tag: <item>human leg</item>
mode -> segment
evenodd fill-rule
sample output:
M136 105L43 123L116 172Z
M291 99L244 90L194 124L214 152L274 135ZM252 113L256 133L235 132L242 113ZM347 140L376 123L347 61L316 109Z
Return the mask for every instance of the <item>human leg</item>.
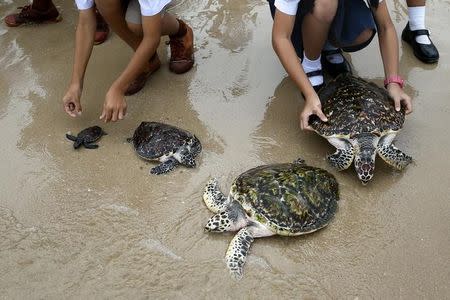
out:
M172 72L179 74L186 72L192 68L194 62L193 51L193 33L191 28L183 21L178 19L173 15L164 11L161 12L161 35L163 36L168 35L170 39L168 43L170 45L171 53L169 68ZM142 25L140 9L138 1L133 0L129 3L126 15L126 19L129 27L134 33L140 37L142 37Z
M98 10L108 24L115 33L127 44L134 50L136 50L141 42L142 36L139 36L132 31L128 26L126 21L123 15L123 9L121 5L120 1L114 0L104 0L100 1L96 1L96 5Z
M36 23L38 24L43 23L55 23L63 20L58 11L51 0L34 0L31 4L20 7L19 6L20 12L13 14L7 15L4 20L7 26L11 27L15 27L19 26L23 24Z
M358 0L353 0L343 1L339 0L337 10L329 31L328 42L326 43L322 52L322 67L333 77L346 72L352 72L350 65L342 54L342 50L349 52L353 52L362 49L370 43L376 32L376 25L372 13L362 1Z
M138 0L131 0L125 8L120 2L121 1L111 0L96 1L97 8L107 23L116 34L135 51L137 49L142 39L142 27ZM155 71L158 70L161 64L159 58L156 53L150 58L150 59L145 71L138 75L134 81L130 84L125 92L126 97L132 95L140 91L144 87L146 82ZM123 13L125 9L127 13Z
M333 46L328 42L325 45L321 55L321 62L323 69L329 73L332 77L336 77L339 74L352 71L350 65L343 55L341 50ZM310 13L313 9L315 5L315 0L302 0L299 4L291 37L292 44L299 58L303 61L302 25L304 16ZM272 18L274 18L276 9L275 4L275 0L267 0L268 2Z
M107 38L109 34L109 26L96 8L95 13L96 11L96 17L97 23L95 35L94 40L94 44L97 45L102 44Z
M429 37L429 32L426 28L425 23L425 15L426 9L425 4L425 0L407 0L409 21L402 32L402 39L412 46L415 56L422 61L426 63L433 63L438 61L439 57L439 52Z
M369 45L375 35L377 30L375 21L371 10L367 7L363 1L357 0L349 0L347 1L339 1L339 6L334 20L329 33L329 39L334 46L342 48L345 52L354 52L360 50Z
M314 9L304 17L302 25L302 35L304 51L304 55L302 63L303 68L311 83L315 90L319 90L323 83L323 76L321 72L322 68L321 61L321 52L327 39L331 24L333 21L337 8L337 2L328 0L316 0L315 2Z

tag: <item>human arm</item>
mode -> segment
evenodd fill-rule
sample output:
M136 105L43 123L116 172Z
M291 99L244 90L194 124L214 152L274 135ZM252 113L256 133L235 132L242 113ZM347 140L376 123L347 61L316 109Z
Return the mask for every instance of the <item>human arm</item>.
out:
M150 57L155 53L160 41L161 33L161 14L157 14L153 16L142 16L143 34L142 40L124 71L120 75L114 82L108 91L105 100L102 113L100 119L106 121L104 122L122 120L126 113L127 107L124 95L127 88L136 77L148 68Z
M399 75L399 51L398 38L394 27L387 8L386 0L382 1L374 12L374 16L377 24L380 50L384 67L385 77L386 78ZM406 114L412 113L412 105L411 98L405 93L400 85L396 83L389 83L386 87L390 96L393 98L396 110L399 111L402 103L404 105Z
M93 48L96 25L96 20L94 8L84 9L79 11L78 23L76 31L74 61L72 75L70 84L63 99L64 109L70 116L75 117L81 113L82 109L80 100L83 87L84 77L88 62Z
M298 58L291 40L291 36L295 21L295 15L285 14L277 9L275 13L274 22L272 32L272 45L283 66L293 81L303 94L305 99L305 105L300 115L300 125L301 129L312 129L308 124L308 120L311 115L315 114L323 121L327 121L326 116L322 113L320 100L304 71Z

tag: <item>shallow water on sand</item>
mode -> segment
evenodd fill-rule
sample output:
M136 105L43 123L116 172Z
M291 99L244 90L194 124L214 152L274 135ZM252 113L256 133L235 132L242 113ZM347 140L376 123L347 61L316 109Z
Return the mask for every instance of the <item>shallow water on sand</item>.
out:
M196 62L193 70L183 75L172 75L167 68L167 48L162 42L159 52L164 64L140 93L127 99L129 106L127 118L119 123L102 126L109 135L101 139L99 149L74 151L63 135L96 124L106 90L126 64L131 53L114 34L105 44L95 48L87 73L83 99L84 115L75 121L62 113L61 100L70 77L76 12L71 2L57 1L65 19L60 24L12 28L0 27L0 296L8 298L189 298L430 298L441 299L450 296L450 247L449 162L450 141L448 137L449 90L448 86L450 41L447 34L450 1L428 1L428 23L441 53L439 65L425 66L414 58L410 49L401 44L401 69L408 82L407 90L414 98L415 112L408 119L395 144L415 158L415 163L402 173L395 172L378 159L374 180L365 188L359 183L353 170L337 173L328 166L323 157L333 149L325 140L311 133L299 132L296 110L302 105L301 96L284 72L271 47L271 20L266 1L226 1L184 0L171 9L191 24L195 32ZM205 234L202 228L211 214L201 201L202 190L209 177L216 176L226 192L234 177L249 168L264 163L291 161L301 156L310 164L330 170L340 182L341 198L338 214L328 228L308 236L295 238L272 237L254 241L242 281L234 282L228 274L223 258L232 234ZM139 159L125 141L142 120L167 122L195 132L204 145L197 170L178 168L168 176L148 176L151 165ZM375 41L369 48L350 57L358 75L381 84L382 68ZM390 3L393 19L399 34L407 20L404 1ZM4 0L0 5L1 17L14 10L17 4Z

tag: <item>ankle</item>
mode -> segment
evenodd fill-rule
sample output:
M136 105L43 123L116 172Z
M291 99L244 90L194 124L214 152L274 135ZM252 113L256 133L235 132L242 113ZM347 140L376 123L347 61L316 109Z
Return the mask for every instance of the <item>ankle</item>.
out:
M304 57L302 62L302 66L304 70L304 71L307 75L310 82L312 86L317 86L323 84L324 80L323 75L318 75L308 76L308 73L312 73L313 72L322 70L321 60L321 56L315 60L311 60L307 57L305 53L304 52Z
M45 12L49 10L50 8L51 7L37 6L36 7L33 3L32 8L33 10L41 12Z
M302 66L305 72L306 73L322 69L321 60L321 56L319 55L320 56L316 59L310 59L306 56L305 52L304 54L302 64Z
M51 2L53 1L33 1L31 8L33 9L41 12L45 12L51 9L55 5Z
M179 25L178 30L178 32L172 35L170 35L170 37L175 38L184 36L187 32L187 28L185 23L182 20L178 19L177 20Z
M425 27L425 6L421 6L419 7L408 7L408 12L409 26L412 31L423 29L427 29Z

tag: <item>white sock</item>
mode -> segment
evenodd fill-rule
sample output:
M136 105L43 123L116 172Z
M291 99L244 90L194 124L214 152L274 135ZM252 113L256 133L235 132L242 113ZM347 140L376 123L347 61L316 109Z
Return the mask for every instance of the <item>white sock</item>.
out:
M327 61L328 61L333 64L338 64L343 63L344 59L342 55L340 54L333 54L331 55L327 55L326 57ZM337 48L332 45L327 41L323 49L323 50L327 51L328 50L335 50L339 49Z
M422 29L426 29L425 24L425 6L422 6L418 7L408 7L409 22L409 26L412 32L413 31ZM424 44L431 44L431 42L427 35L420 35L415 38L417 43Z
M321 60L320 62L321 58L320 56L315 60L311 60L306 57L305 53L303 53L303 57L302 66L304 70L305 74L306 73L322 69ZM317 75L319 76L315 76L309 77L310 82L312 86L317 86L323 83L324 79L322 75Z

